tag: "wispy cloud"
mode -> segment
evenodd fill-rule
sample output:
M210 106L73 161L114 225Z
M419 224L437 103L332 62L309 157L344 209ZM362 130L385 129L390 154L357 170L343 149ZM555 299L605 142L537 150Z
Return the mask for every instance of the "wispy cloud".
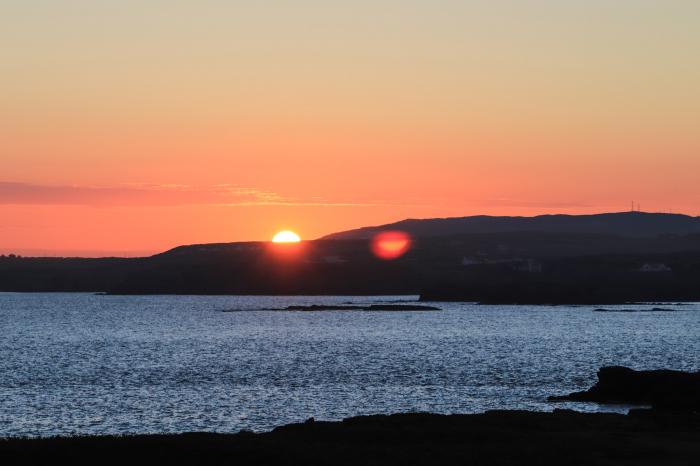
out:
M473 201L476 203L487 206L509 207L526 208L551 209L560 209L583 208L591 207L590 205L582 202L570 201L565 201L553 202L533 200L523 200L504 198L492 198L490 199L483 199Z
M42 185L14 182L0 182L0 204L39 205L123 206L223 205L228 206L357 206L378 205L382 203L359 203L329 200L316 196L307 199L284 196L276 192L252 187L227 184L221 184L209 186L196 186L173 184L132 184L107 187L101 186L53 185Z

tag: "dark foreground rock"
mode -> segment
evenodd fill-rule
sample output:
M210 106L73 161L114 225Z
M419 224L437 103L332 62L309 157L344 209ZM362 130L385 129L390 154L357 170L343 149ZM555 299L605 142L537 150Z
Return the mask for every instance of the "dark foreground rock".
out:
M674 413L639 410L628 415L612 414L585 414L557 409L554 413L537 413L521 411L497 411L474 415L403 414L349 418L341 422L309 422L284 426L267 433L151 435L119 437L107 436L0 440L0 457L4 465L64 464L69 465L117 464L130 466L137 464L162 465L186 464L197 465L221 464L388 465L429 465L452 464L488 465L610 465L614 464L645 465L694 465L700 456L700 416L684 413Z
M602 367L598 372L598 382L588 390L567 395L549 397L549 401L589 401L603 403L610 403L650 405L658 409L665 409L695 411L700 411L700 372L695 373L667 370L636 371L629 368L618 366Z

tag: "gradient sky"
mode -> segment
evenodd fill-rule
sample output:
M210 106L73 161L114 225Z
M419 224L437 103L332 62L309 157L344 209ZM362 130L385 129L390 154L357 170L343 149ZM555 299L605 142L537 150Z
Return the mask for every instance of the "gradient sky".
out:
M474 214L523 215L627 210L634 199L646 210L700 214L700 2L665 0L569 1L425 0L283 1L191 0L7 0L0 3L0 252L86 254L154 252L181 244L269 239L279 229L290 228L306 239L344 229L414 217L458 216Z

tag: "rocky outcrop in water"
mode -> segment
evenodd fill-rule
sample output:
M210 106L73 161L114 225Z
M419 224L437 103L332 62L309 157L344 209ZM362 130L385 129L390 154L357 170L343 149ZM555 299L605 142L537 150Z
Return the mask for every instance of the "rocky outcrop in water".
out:
M295 306L288 306L282 310L295 311L324 311L347 310L376 311L435 311L440 310L440 308L426 305L402 304L376 304L363 306L355 305L311 305L305 306L301 305Z
M593 310L593 312L621 313L656 312L675 312L679 310L675 309L655 307L650 309L638 309L626 308L622 309L606 308L598 308Z
M293 305L282 308L273 308L261 309L265 311L295 311L308 312L331 311L367 311L386 312L409 311L437 311L441 310L440 308L426 305L406 304L384 304L362 305L349 305L316 304L312 305ZM242 312L242 310L234 309L224 310L222 312Z
M549 397L549 401L576 401L621 404L649 405L657 409L675 410L700 411L700 372L687 372L668 370L637 371L626 367L618 366L602 367L598 372L598 382L588 390L567 395Z

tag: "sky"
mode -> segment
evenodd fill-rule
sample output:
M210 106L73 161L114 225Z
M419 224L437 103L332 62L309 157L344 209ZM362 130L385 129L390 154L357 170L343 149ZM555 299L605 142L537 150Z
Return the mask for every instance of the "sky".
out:
M124 0L6 0L0 3L0 253L79 255L141 255L185 244L270 239L277 230L290 229L309 239L340 230L413 218L477 215L571 214L629 210L633 200L644 210L700 215L700 2L694 0L550 0L358 0L350 1Z

